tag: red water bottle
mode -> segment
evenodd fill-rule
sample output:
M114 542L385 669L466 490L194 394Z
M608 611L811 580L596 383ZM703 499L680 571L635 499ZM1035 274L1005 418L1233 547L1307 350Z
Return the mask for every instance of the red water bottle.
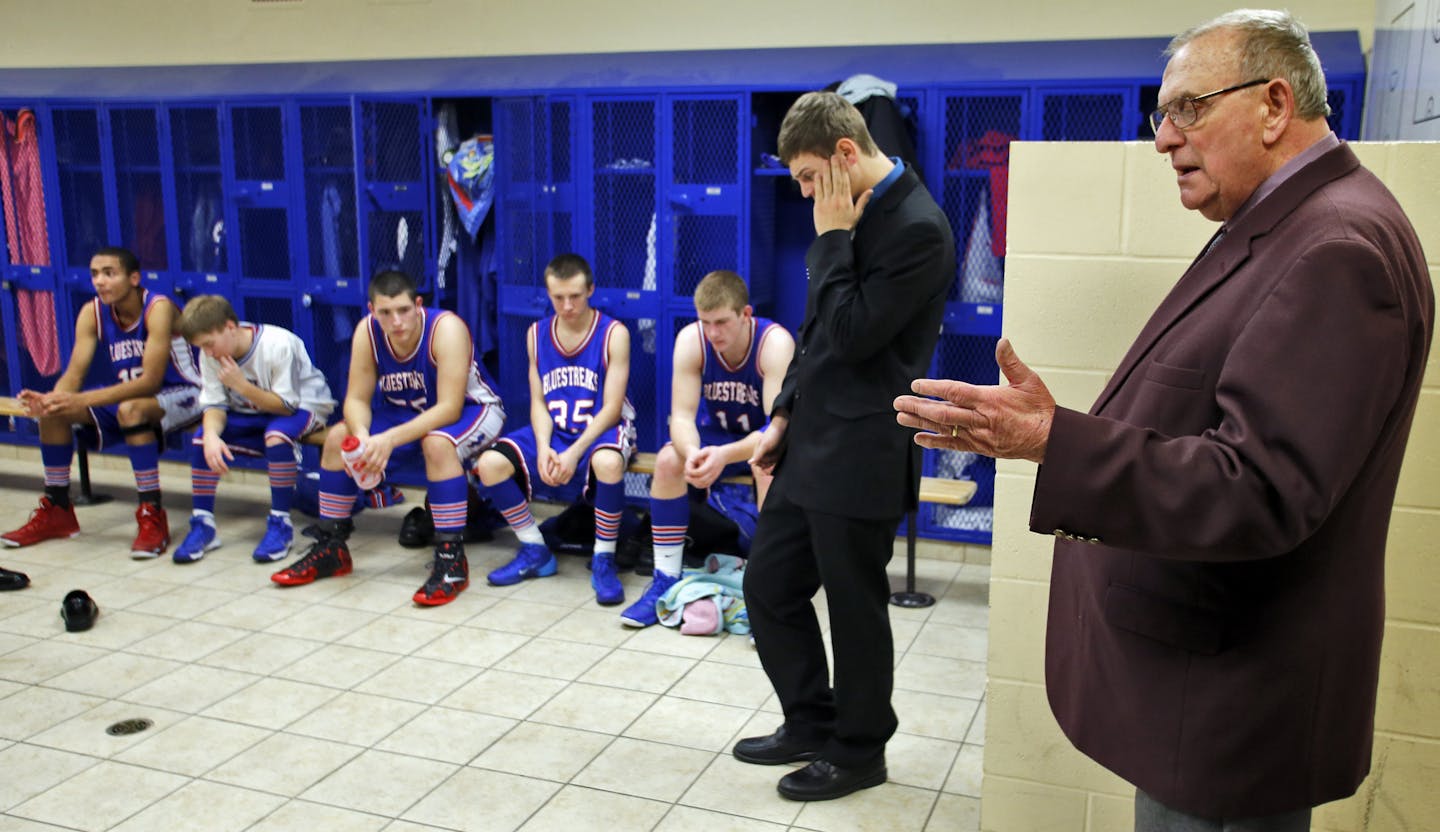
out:
M363 472L359 467L364 449L364 444L360 438L352 435L346 437L341 443L341 452L344 468L355 481L361 490L370 490L379 485L383 478L383 472Z

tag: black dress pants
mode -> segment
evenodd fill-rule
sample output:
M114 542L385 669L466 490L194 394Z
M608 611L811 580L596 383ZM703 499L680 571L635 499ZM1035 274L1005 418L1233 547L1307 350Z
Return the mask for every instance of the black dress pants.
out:
M743 582L746 604L759 657L783 707L787 730L799 737L826 741L820 757L841 767L865 766L880 756L898 724L890 700L893 683L893 642L888 613L889 582L885 567L892 555L895 533L900 518L860 519L808 510L794 503L786 492L783 469L775 479L761 512ZM826 651L812 598L824 586L834 653L834 685L830 683Z

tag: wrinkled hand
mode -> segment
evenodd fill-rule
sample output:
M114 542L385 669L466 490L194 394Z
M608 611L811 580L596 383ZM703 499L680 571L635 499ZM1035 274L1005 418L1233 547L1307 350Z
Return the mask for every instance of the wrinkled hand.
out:
M814 180L813 213L817 236L833 230L850 230L856 226L874 191L866 190L857 201L853 198L848 168L842 155L831 155L829 167L818 171Z
M788 426L788 417L782 416L774 416L762 434L749 462L752 467L757 468L763 473L768 475L773 474L774 466L778 463L785 432Z
M942 379L920 379L912 382L912 390L919 395L897 397L894 402L898 422L903 426L920 429L914 440L921 447L974 452L997 458L1024 459L1039 463L1044 459L1055 408L1054 399L1040 378L1017 357L1008 339L1001 339L996 348L996 360L1008 384L995 386L983 386ZM938 397L939 401L921 396Z
M228 461L233 460L233 455L226 444L220 439L206 434L203 438L203 452L207 465L211 471L221 474L228 474Z
M707 489L719 478L726 465L722 455L712 446L699 448L686 459L684 469L684 480L688 485L702 489Z

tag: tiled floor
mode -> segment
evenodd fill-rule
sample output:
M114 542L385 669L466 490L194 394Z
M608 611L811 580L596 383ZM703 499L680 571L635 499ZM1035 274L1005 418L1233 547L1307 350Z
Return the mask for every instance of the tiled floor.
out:
M774 781L787 770L742 764L728 754L737 737L767 733L779 723L778 707L752 648L744 637L688 637L666 628L630 631L594 602L582 559L565 559L558 576L497 590L482 577L511 553L513 537L468 550L477 581L454 604L419 608L409 598L427 574L428 552L399 549L393 538L407 506L360 515L352 542L356 573L303 587L278 588L248 555L261 531L268 493L260 484L222 484L219 509L224 546L195 565L130 561L134 483L123 468L96 471L98 487L118 497L107 505L80 508L81 536L0 553L0 564L30 574L32 587L0 598L0 832L27 830L390 830L762 830L977 830L983 729L988 567L922 558L919 587L941 597L929 610L891 609L898 653L895 701L901 729L888 748L890 783L840 800L806 805L778 798ZM39 461L0 458L0 525L11 529L25 520L38 495ZM93 630L68 634L58 614L60 598L74 587L88 590L103 611ZM186 527L188 483L175 467L163 472L173 532ZM154 720L140 735L109 736L105 727L133 716ZM644 587L642 577L623 576L630 599Z

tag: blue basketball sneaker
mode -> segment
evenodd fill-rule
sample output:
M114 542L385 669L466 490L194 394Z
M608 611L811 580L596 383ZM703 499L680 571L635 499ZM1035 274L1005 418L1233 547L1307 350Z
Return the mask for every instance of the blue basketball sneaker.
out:
M557 560L544 544L524 543L520 547L516 555L509 563L490 572L487 577L488 582L495 586L510 586L528 578L553 576L558 568Z
M172 562L179 564L195 562L203 558L205 552L218 548L222 545L212 520L200 515L192 515L190 522L190 529L185 538L172 554Z
M641 598L627 608L621 615L621 622L625 627L644 628L658 623L658 615L655 603L680 580L680 576L672 576L656 571Z
M266 531L251 557L257 562L266 563L281 560L288 556L294 537L293 527L288 516L272 513L268 515Z
M624 601L624 591L615 569L613 555L594 555L591 561L591 582L596 594L597 603L607 606L618 605Z

